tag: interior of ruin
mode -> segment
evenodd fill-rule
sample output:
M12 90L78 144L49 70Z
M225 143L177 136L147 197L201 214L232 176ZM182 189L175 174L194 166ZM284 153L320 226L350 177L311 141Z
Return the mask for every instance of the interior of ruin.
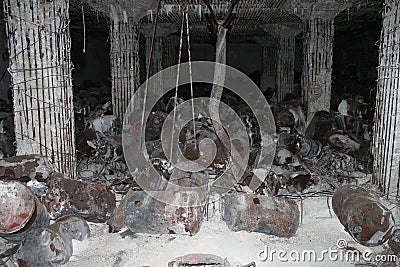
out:
M400 190L400 2L396 0L0 0L0 254L0 266L223 266L227 267L268 266L400 266L400 238L398 198Z

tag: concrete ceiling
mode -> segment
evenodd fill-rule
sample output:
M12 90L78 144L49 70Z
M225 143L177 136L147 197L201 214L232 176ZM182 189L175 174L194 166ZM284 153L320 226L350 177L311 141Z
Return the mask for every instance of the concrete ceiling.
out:
M299 0L240 0L235 10L235 17L231 34L231 38L236 39L246 39L251 36L265 34L259 29L259 25L264 24L301 23L301 13L308 12L299 8L297 4ZM98 31L108 31L109 20L106 18L111 14L123 16L132 16L139 20L141 24L149 24L154 22L158 0L83 0L70 0L71 12L71 22L73 27L78 28L82 27L82 5L84 6L86 21L86 28ZM209 12L206 6L202 0L189 0L185 1L175 0L163 0L160 14L158 20L159 24L168 23L180 25L182 17L182 9L186 7L185 3L189 3L189 19L194 39L202 39L210 37L207 28L207 16ZM349 31L362 28L371 23L379 23L382 18L381 12L383 4L383 0L352 0L352 6L341 12L335 19L337 31ZM211 3L217 17L223 19L231 1L223 0L212 0ZM301 0L311 6L316 2L321 0ZM336 0L338 2L347 2L350 0ZM325 0L329 3L335 1L333 0Z
M298 0L240 0L237 10L231 37L238 39L245 39L251 36L264 34L257 26L261 24L276 23L300 23L301 21L298 15L300 11L293 8L292 3ZM138 18L141 18L140 22L144 24L152 23L150 10L152 10L152 16L154 21L157 4L157 0L138 0L134 1L126 0L70 0L70 8L71 30L82 30L83 26L82 5L84 10L86 31L107 33L109 29L110 6L117 4L130 10L132 10L132 4L136 4L137 9L134 11L128 11L127 15L132 14ZM382 18L383 0L353 0L353 5L349 8L341 12L335 19L337 31L345 31L362 30L373 24L380 24ZM190 4L190 14L189 19L194 39L201 39L208 38L209 34L206 27L207 23L206 16L208 12L207 7L203 4L202 0L187 0ZM172 0L163 0L163 6L159 18L159 23L172 23L180 25L181 19L181 13L178 6L184 1ZM228 7L230 1L220 0L213 0L212 2L218 17L222 18ZM4 20L1 8L0 17L0 26L4 27ZM309 0L312 2L317 0Z

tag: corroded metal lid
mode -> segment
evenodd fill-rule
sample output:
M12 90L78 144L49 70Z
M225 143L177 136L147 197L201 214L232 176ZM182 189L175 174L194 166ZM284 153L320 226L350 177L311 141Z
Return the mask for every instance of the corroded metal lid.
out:
M33 215L36 209L35 197L29 189L23 185L17 182L0 182L0 234L9 234L14 233L20 230L29 222Z

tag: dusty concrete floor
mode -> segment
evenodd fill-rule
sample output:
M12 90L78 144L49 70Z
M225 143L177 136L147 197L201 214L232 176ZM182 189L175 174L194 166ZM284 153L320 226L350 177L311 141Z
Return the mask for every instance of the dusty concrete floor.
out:
M341 250L337 253L339 259L335 261L333 256L331 260L327 254L323 261L312 261L298 262L290 260L287 255L288 262L279 261L276 254L273 260L270 258L265 261L259 259L259 252L267 247L269 251L276 250L283 250L288 253L294 250L301 254L304 250L314 250L319 258L323 250L337 250L337 240L345 240L349 246L357 249L362 252L368 250L376 254L384 253L387 245L373 248L367 248L358 244L347 234L334 213L330 214L326 197L310 198L303 201L303 222L300 226L295 236L288 239L265 235L260 233L236 232L231 232L221 219L219 211L215 210L203 223L200 232L193 236L161 235L133 234L124 230L116 234L109 234L107 225L101 224L91 224L92 238L81 242L74 240L74 254L70 261L64 266L132 266L137 267L141 266L162 267L167 266L169 261L176 257L194 253L208 253L227 258L233 267L247 264L254 261L258 267L269 266L353 266L357 265L361 266L360 262L340 260ZM383 266L380 264L370 266ZM392 264L384 266L397 266Z

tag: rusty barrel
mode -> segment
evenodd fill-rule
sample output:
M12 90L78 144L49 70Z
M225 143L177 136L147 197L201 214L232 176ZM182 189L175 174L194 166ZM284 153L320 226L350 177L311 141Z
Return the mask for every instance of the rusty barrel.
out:
M299 210L296 202L290 199L273 197L261 196L253 194L234 193L224 196L224 211L223 218L230 230L237 231L261 232L270 235L285 237L293 236L297 231L299 224Z
M391 211L385 207L366 190L359 186L347 185L336 190L332 198L332 205L335 213L345 228L353 238L356 241L365 246L377 246L383 244L391 237L395 223Z
M189 254L184 256L178 257L174 259L168 263L168 267L183 266L202 266L219 267L217 266L224 267L229 267L231 266L229 262L227 260L215 255L209 254Z
M160 191L151 193L152 195L142 191L135 191L130 198L126 201L124 213L125 215L125 222L130 231L136 233L159 234L187 234L191 235L196 234L199 230L202 222L203 212L199 196L195 191L185 192L183 189L182 192ZM169 204L157 199L170 199Z
M316 158L320 155L322 150L322 146L320 142L311 139L311 138L304 136L300 134L295 134L290 137L288 143L288 150L294 154L304 159L312 159Z
M105 186L74 180L64 178L63 174L53 174L49 179L49 189L46 195L43 199L44 203L52 218L55 219L65 215L69 215L73 214L78 215L89 221L96 222L103 222L107 221L114 211L116 204L115 195L107 188Z
M21 182L26 183L34 179L40 182L45 181L50 175L53 171L53 167L48 158L40 155L26 155L20 156L11 157L0 160L0 179L5 181L9 180L13 180Z
M27 187L20 183L11 181L9 182L4 182L0 181L0 236L8 240L17 241L22 240L28 230L36 229L49 224L50 221L48 213L42 204L37 198Z
M90 236L90 230L88 224L81 218L74 216L66 216L58 219L54 224L32 231L24 240L15 255L20 266L58 266L68 262L73 253L73 248L72 239L81 241Z

